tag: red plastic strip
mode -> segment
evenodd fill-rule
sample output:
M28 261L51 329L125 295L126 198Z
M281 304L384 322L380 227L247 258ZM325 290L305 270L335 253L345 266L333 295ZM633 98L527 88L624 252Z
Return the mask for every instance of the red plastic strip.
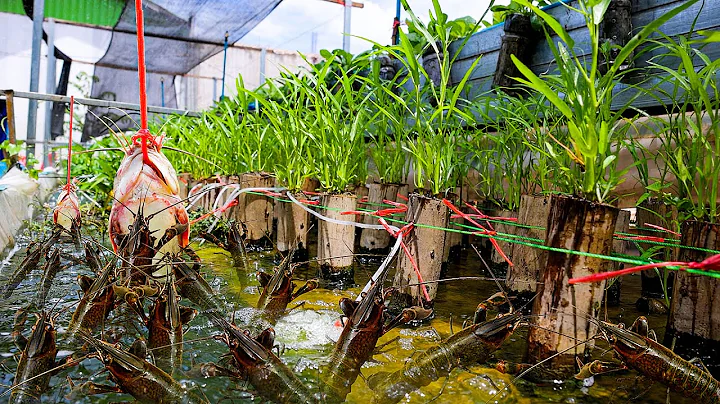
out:
M670 230L661 226L656 225L648 223L644 223L645 226L648 227L663 231L673 234L677 236L681 236L681 234L677 232Z
M591 282L597 282L615 277L624 275L649 269L672 266L688 267L687 262L662 262L660 263L648 264L620 270L593 274L578 278L573 278L569 280L569 284L573 284Z
M454 212L460 215L474 225L479 228L487 234L491 233L484 227L471 218L466 214L453 205L449 200L443 198L443 203L447 206ZM509 266L514 267L514 265L501 248L494 238L490 237L489 239L490 241L498 252L508 264ZM493 231L494 234L494 228Z

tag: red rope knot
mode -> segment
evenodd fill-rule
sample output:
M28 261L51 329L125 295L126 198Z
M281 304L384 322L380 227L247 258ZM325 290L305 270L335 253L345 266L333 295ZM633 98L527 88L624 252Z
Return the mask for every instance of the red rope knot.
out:
M706 259L701 262L691 262L687 263L687 267L691 269L705 270L720 271L720 254L717 254Z
M150 163L148 152L148 144L150 143L157 147L154 136L150 133L148 129L140 129L131 139L134 146L140 146L142 150L143 158L143 162L148 165L152 164Z

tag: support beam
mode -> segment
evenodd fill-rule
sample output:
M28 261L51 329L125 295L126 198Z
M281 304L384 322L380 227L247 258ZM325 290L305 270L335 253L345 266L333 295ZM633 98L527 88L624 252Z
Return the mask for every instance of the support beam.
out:
M261 50L260 59L259 73L260 73L259 81L259 85L261 85L265 82L266 74L265 70L266 68L266 61L267 49L263 47Z
M57 102L69 102L70 98L69 96L31 92L24 92L9 90L0 90L0 95L11 99L11 96L33 100L37 100ZM127 110L136 111L140 111L140 106L136 104L98 99L82 98L75 97L75 103L88 106L107 107L113 107ZM200 113L196 111L192 111L170 108L165 108L154 106L147 106L148 112L162 114L172 114L185 115L195 117L199 117Z
M44 13L44 0L34 0L33 11L32 45L31 52L30 84L29 86L30 92L36 92L39 90L40 58ZM37 105L37 101L31 99L29 104L27 128L27 140L35 140L36 136ZM34 154L35 150L34 144L29 144L27 148L27 154Z
M48 46L47 57L46 86L46 93L51 94L55 94L56 67L55 48L54 44L55 34L55 22L53 18L48 19L47 34L47 48ZM43 149L43 166L47 167L50 162L49 159L50 142L52 138L51 135L51 127L53 103L45 103L45 125Z
M351 27L351 17L352 3L348 2L345 2L344 7L344 25L343 46L343 50L350 53Z
M345 5L345 1L343 0L322 0L324 1L333 3L338 4ZM364 8L364 3L354 2L355 1L351 2L352 6L352 7L359 8Z

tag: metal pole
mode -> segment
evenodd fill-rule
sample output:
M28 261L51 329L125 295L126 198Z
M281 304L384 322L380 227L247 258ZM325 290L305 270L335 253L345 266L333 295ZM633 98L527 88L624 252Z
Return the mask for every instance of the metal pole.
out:
M33 30L31 56L30 83L30 92L37 92L39 88L40 60L44 12L44 0L34 0L33 19ZM27 140L35 140L36 136L37 100L30 100L29 105L27 128ZM28 144L27 149L27 154L34 154L36 147L32 144Z
M396 24L401 24L400 23L401 11L401 0L397 0L396 9ZM399 44L399 34L395 36L395 45ZM400 27L398 25L397 29L399 32Z
M228 40L229 34L227 30L225 34L224 45L223 66L222 80L221 93L220 100L224 99L225 85L226 66L227 58Z
M351 20L352 0L346 0L344 3L345 10L344 15L344 25L343 46L343 50L350 53L350 42L351 36L350 38L351 28Z
M161 77L161 106L164 107L165 107L164 89L164 77Z
M261 48L260 62L260 66L259 71L260 69L260 80L259 85L262 85L265 81L265 76L266 56L266 48Z
M54 40L54 36L55 22L53 18L48 19L47 34L47 61L46 84L46 93L55 93L56 67ZM50 164L50 160L49 156L51 135L51 126L53 103L47 102L45 104L45 133L43 147L43 166L46 167Z

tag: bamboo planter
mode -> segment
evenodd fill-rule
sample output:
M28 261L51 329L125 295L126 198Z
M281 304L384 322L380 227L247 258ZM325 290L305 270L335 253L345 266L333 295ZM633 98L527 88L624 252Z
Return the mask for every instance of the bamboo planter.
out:
M538 278L541 269L547 261L547 251L533 247L519 244L514 244L512 252L512 259L514 266L507 270L506 284L509 290L515 292L524 301L529 300L534 294L537 288ZM544 239L545 235L545 230L550 212L550 196L522 195L518 215L518 222L529 227L515 227L515 234L519 236Z
M264 195L258 195L247 193L239 194L235 218L245 224L247 228L247 234L246 243L250 245L254 245L258 247L267 247L271 244L273 209L273 200ZM269 188L274 186L275 180L273 176L267 173L245 173L240 176L239 181L241 188L255 188L262 187Z
M547 367L552 368L565 377L571 377L576 371L576 357L592 347L592 341L571 349L575 344L596 335L597 326L588 320L588 316L594 316L602 301L606 282L600 282L570 285L568 279L607 271L610 262L602 259L552 251L547 254L547 263L540 271L537 291L538 295L533 306L533 323L538 326L529 328L527 359L529 363L536 363L562 351L569 350L547 362ZM553 195L550 200L550 211L546 228L545 246L605 255L611 254L613 237L619 210L613 206L597 204L585 200L557 195ZM574 336L575 340L564 336Z
M397 196L404 187L407 194L407 185L396 184L372 183L367 185L368 193L368 209L374 210L377 209L382 209L381 205L384 200L395 201L399 200ZM381 253L386 251L390 245L392 236L385 230L362 229L360 240L360 245L361 251L365 251L371 253ZM363 215L363 223L368 224L378 224L377 218L369 215Z
M716 343L720 340L720 279L677 271L673 291L669 318L667 326L666 341L672 336L680 336L680 342L684 339L697 340L701 342L712 341ZM681 245L716 250L720 247L720 224L706 222L688 221L683 223L681 234ZM687 248L679 248L677 252L677 260L690 262L695 261L700 262L712 254ZM689 341L685 341L683 345L687 346Z
M607 287L606 294L606 301L609 306L620 306L620 297L623 277L616 277L611 285ZM615 233L628 233L630 228L630 212L625 210L620 210L618 216L615 228ZM614 238L612 248L612 253L619 254L625 254L628 242L622 239ZM610 266L612 270L617 270L623 268L622 264L618 262L612 262Z
M509 268L509 264L496 248L491 247L490 260L488 263L491 267L494 275L499 278L506 278ZM496 222L492 225L498 233L515 234L517 227L513 224ZM497 240L498 245L506 256L512 260L513 260L515 244L505 241ZM499 217L518 218L518 212L507 210L502 210L497 212Z
M435 228L421 227L415 226L405 239L410 254L416 262L420 273L425 282L431 282L439 279L442 267L442 261L446 236L446 232ZM417 284L419 280L411 262L406 255L401 252L398 259L397 270L392 284L399 292L399 301L395 302L395 306L420 305L431 306L437 294L438 287L437 283L429 283L425 285L427 289L430 301L426 302L419 286L406 286L412 284ZM449 218L449 209L440 199L427 197L416 193L410 195L405 221L440 228L446 228Z
M321 268L321 278L324 283L333 287L342 287L354 284L352 267L355 249L355 226L331 223L324 220L318 220L318 258ZM345 194L324 194L321 198L321 205L327 208L321 213L327 217L333 219L352 222L356 220L356 215L341 215L342 212L357 210L357 196L346 192Z
M308 235L310 227L310 218L308 212L301 207L291 202L280 202L275 205L275 214L277 219L276 240L276 246L279 251L283 255L294 248L296 249L296 257L306 257L308 248ZM315 191L318 185L316 180L306 179L302 187L302 191ZM297 192L292 195L297 199L304 199L307 197L301 192Z

